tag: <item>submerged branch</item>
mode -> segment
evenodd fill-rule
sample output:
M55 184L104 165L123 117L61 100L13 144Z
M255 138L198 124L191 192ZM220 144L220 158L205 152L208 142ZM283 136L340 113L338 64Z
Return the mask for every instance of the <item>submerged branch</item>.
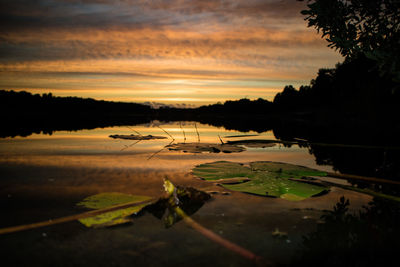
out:
M194 124L198 138L198 142L200 142L200 137L196 123Z
M130 147L131 147L135 145L144 139L139 139L141 140L138 140L135 142L129 145L127 145L123 148L120 150L123 151L129 148Z
M149 160L162 151L172 144L174 141L173 139L169 144L163 147L163 148L158 151L154 152L151 156L146 159Z
M170 136L173 141L176 139L165 130L159 126L156 126L159 128L163 131L168 135Z
M249 260L254 261L257 265L262 266L272 266L272 263L266 263L263 258L244 248L226 239L225 239L206 228L195 221L190 217L179 207L175 207L175 211L179 216L183 218L184 222L186 223L195 230L212 241L224 247Z
M142 136L142 134L132 128L128 126L127 126L129 129L136 133L140 136Z
M186 141L186 137L185 132L182 126L182 124L180 121L179 125L180 123L180 127L183 133L184 139L184 144Z
M399 185L400 185L400 181L391 180L373 177L360 176L356 175L347 174L343 174L331 172L327 172L327 175L331 177L343 179L355 180L371 182L388 184Z
M176 187L166 178L164 180L164 188L167 193L169 197L169 206L173 209L175 213L183 219L185 223L186 223L195 230L210 240L243 257L254 262L257 266L272 266L272 264L266 262L263 258L244 248L216 234L210 230L206 228L194 220L189 216L178 206L179 202L179 199L177 199L176 191Z
M4 228L0 229L0 235L23 231L48 226L69 222L98 215L117 210L136 206L150 203L155 201L155 199L151 199L146 201L138 202L130 202L109 207L101 209L95 210L90 211L79 214L68 216L41 222L23 225Z

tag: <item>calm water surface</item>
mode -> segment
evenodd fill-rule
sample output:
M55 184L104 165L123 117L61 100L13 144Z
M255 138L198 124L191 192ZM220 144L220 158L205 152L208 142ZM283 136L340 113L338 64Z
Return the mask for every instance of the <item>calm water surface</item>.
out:
M75 204L87 196L103 192L117 192L158 197L163 195L163 180L165 176L177 185L194 187L200 190L221 192L225 189L194 177L190 171L198 164L223 160L245 163L256 161L273 161L289 163L332 172L331 166L317 166L313 155L305 148L276 146L268 148L250 148L240 153L186 153L164 149L172 140L159 126L173 136L176 142L184 142L183 127L187 142L198 142L198 136L193 122L162 124L155 122L149 125L118 127L70 132L56 132L52 135L35 134L28 137L5 138L0 140L0 197L2 212L0 227L26 224L79 213L84 210ZM167 265L181 266L185 265L198 266L206 264L213 266L252 266L252 263L211 241L181 222L166 229L162 222L149 213L138 218L130 225L104 229L89 229L77 222L73 222L0 236L1 255L8 266L154 266ZM216 194L195 213L192 218L214 232L277 264L289 263L301 246L303 236L316 228L323 210L332 208L342 195L350 199L351 209L357 210L372 200L370 196L333 187L328 194L296 202L257 196L235 192L228 195ZM224 140L238 140L227 136L245 134L209 126L196 124L201 142L219 143L219 136ZM141 141L110 139L110 134L132 134L135 130L143 135L162 135L169 139ZM271 131L247 139L276 139ZM271 234L276 230L286 232L287 236L277 238Z

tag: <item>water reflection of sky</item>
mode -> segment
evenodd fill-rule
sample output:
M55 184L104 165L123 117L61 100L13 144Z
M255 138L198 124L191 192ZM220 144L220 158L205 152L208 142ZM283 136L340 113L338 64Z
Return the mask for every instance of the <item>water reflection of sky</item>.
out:
M313 156L309 154L307 149L299 147L295 145L289 148L278 145L267 148L249 148L245 151L240 153L205 153L199 154L170 151L164 147L171 143L172 139L163 130L169 133L175 139L174 143L183 142L186 136L186 142L197 142L199 137L201 142L208 143L220 143L219 136L224 140L238 140L238 138L226 138L225 136L245 134L257 134L252 132L242 133L206 125L187 123L172 123L162 124L158 123L129 127L116 127L100 128L92 130L84 130L72 132L60 131L50 135L34 134L28 137L5 138L0 140L0 162L46 166L103 167L122 168L159 169L182 169L189 170L197 164L215 160L227 160L240 162L261 161L277 161L301 165L324 170L331 170L330 166L317 166ZM165 139L136 141L130 140L113 139L108 136L114 134L135 134L135 131L143 135L153 135L169 137ZM242 137L241 139L276 139L270 130L257 136Z
M130 127L118 127L70 132L56 132L52 135L33 135L26 137L0 139L0 204L5 217L0 222L0 228L43 221L83 212L76 204L89 195L106 192L118 192L157 198L164 195L163 180L166 176L176 185L193 187L203 191L219 191L191 217L209 229L275 262L284 263L296 252L303 239L304 235L315 229L323 210L331 209L341 196L345 195L350 201L352 210L358 210L372 200L371 196L331 186L330 192L324 195L294 202L278 198L263 197L232 191L227 194L222 194L225 189L214 183L195 178L189 171L198 164L223 160L239 162L264 161L284 162L306 166L322 170L332 170L329 166L317 166L314 157L306 148L277 146L268 148L250 148L240 153L207 153L197 154L172 151L162 148L171 142L171 138L157 140L143 141L131 146L135 141L112 139L109 134L132 134L134 129L144 135L168 135L154 124ZM224 249L213 244L180 222L167 230L153 215L148 214L134 219L133 226L102 230L88 229L76 222L9 235L9 239L0 239L0 247L7 248L12 257L26 258L34 254L33 264L47 261L47 256L41 259L42 251L58 255L53 258L58 263L87 260L87 255L107 255L111 258L108 262L120 259L135 263L142 258L141 254L136 255L119 253L127 247L146 247L158 241L170 244L161 250L148 250L148 265L159 265L155 259L171 263L171 254L179 252L178 262L192 258L192 246L202 255L216 254L207 261L206 265L221 266L231 265L243 266L249 263L234 265L241 259ZM244 133L197 124L201 142L218 143L220 137ZM183 133L178 122L159 125L174 137L176 142L184 142ZM188 123L181 126L185 129L186 142L197 142L198 138L194 124ZM277 229L288 233L288 240L278 240L270 234ZM272 131L245 139L274 139ZM41 243L40 254L36 249L38 237ZM223 260L223 264L215 264L216 260ZM112 244L112 249L108 250L108 244Z

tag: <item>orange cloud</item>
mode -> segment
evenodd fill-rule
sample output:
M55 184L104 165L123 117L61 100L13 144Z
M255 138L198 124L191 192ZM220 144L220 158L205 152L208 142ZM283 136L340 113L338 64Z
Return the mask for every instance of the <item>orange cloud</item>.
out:
M205 0L199 1L177 0L172 1L74 0L53 0L53 5L48 5L48 1L21 1L0 4L0 87L6 89L20 89L55 91L54 94L67 94L112 99L138 100L177 101L221 101L229 97L265 97L269 99L286 84L300 85L308 82L321 67L330 67L341 60L340 56L327 48L325 42L312 30L307 28L299 12L305 4L300 2L271 0L223 1Z

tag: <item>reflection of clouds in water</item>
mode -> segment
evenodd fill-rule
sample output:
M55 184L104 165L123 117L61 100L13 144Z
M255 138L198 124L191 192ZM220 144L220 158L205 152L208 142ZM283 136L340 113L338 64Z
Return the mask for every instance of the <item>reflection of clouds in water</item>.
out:
M142 195L159 196L163 194L163 180L166 176L177 185L186 186L192 186L199 189L220 191L220 187L193 177L190 172L193 167L201 163L212 162L218 160L226 160L243 163L247 161L262 160L293 161L289 153L281 153L277 156L271 155L265 157L258 154L251 154L246 157L238 154L224 157L216 157L212 154L201 154L189 159L186 155L178 154L163 155L152 162L146 161L138 161L138 158L128 156L118 157L112 161L108 158L83 157L74 159L70 156L52 160L51 157L29 157L22 160L6 162L1 159L0 166L7 163L7 172L11 174L2 176L1 185L8 185L0 190L1 191L13 192L14 195L26 195L36 197L44 195L49 198L80 198L102 192L119 192ZM258 204L263 205L273 205L268 207L269 212L281 212L282 206L286 209L297 208L305 209L311 207L317 210L330 209L340 196L345 195L352 200L352 208L356 209L369 202L372 198L371 196L338 188L332 187L329 194L316 198L312 198L297 202L281 201L274 199L251 196L247 194L233 192L235 199L241 202L246 207L246 201L250 205ZM313 159L309 155L310 163ZM66 165L60 165L62 161ZM242 212L247 213L246 209Z
M154 150L141 153L115 153L111 154L89 155L27 155L22 157L17 155L4 157L0 156L0 163L5 164L18 164L40 166L46 166L83 167L106 168L119 168L131 170L136 169L145 171L166 170L183 170L190 171L195 165L207 162L219 160L223 160L240 162L261 161L276 161L296 164L318 169L331 171L331 167L327 166L316 166L314 157L308 153L306 149L294 151L294 152L287 148L269 151L268 149L255 151L247 151L233 154L197 153L195 154L164 150L149 160L146 159L158 150Z
M240 162L261 161L275 161L291 163L324 170L332 170L326 166L317 166L313 156L308 153L307 149L301 149L296 146L289 148L277 146L270 148L260 149L248 148L243 152L231 154L189 153L168 150L163 148L171 142L170 138L163 140L144 140L136 144L129 140L117 140L107 137L111 134L131 134L136 131L143 135L159 135L168 136L158 126L165 130L175 138L175 143L180 143L184 141L184 136L179 122L170 123L155 122L144 125L101 128L92 130L85 130L74 132L55 132L52 136L44 135L35 135L25 138L8 138L0 140L0 164L18 164L40 166L111 169L150 171L162 171L171 170L188 172L197 164L219 160L224 160ZM239 135L243 133L210 126L197 123L196 126L202 143L210 143L221 144L218 135L225 141L225 136ZM186 122L181 124L185 132L186 142L196 142L198 138L194 123ZM257 139L273 139L272 131L252 137L246 137L246 139L252 138ZM161 151L151 158L152 154Z

